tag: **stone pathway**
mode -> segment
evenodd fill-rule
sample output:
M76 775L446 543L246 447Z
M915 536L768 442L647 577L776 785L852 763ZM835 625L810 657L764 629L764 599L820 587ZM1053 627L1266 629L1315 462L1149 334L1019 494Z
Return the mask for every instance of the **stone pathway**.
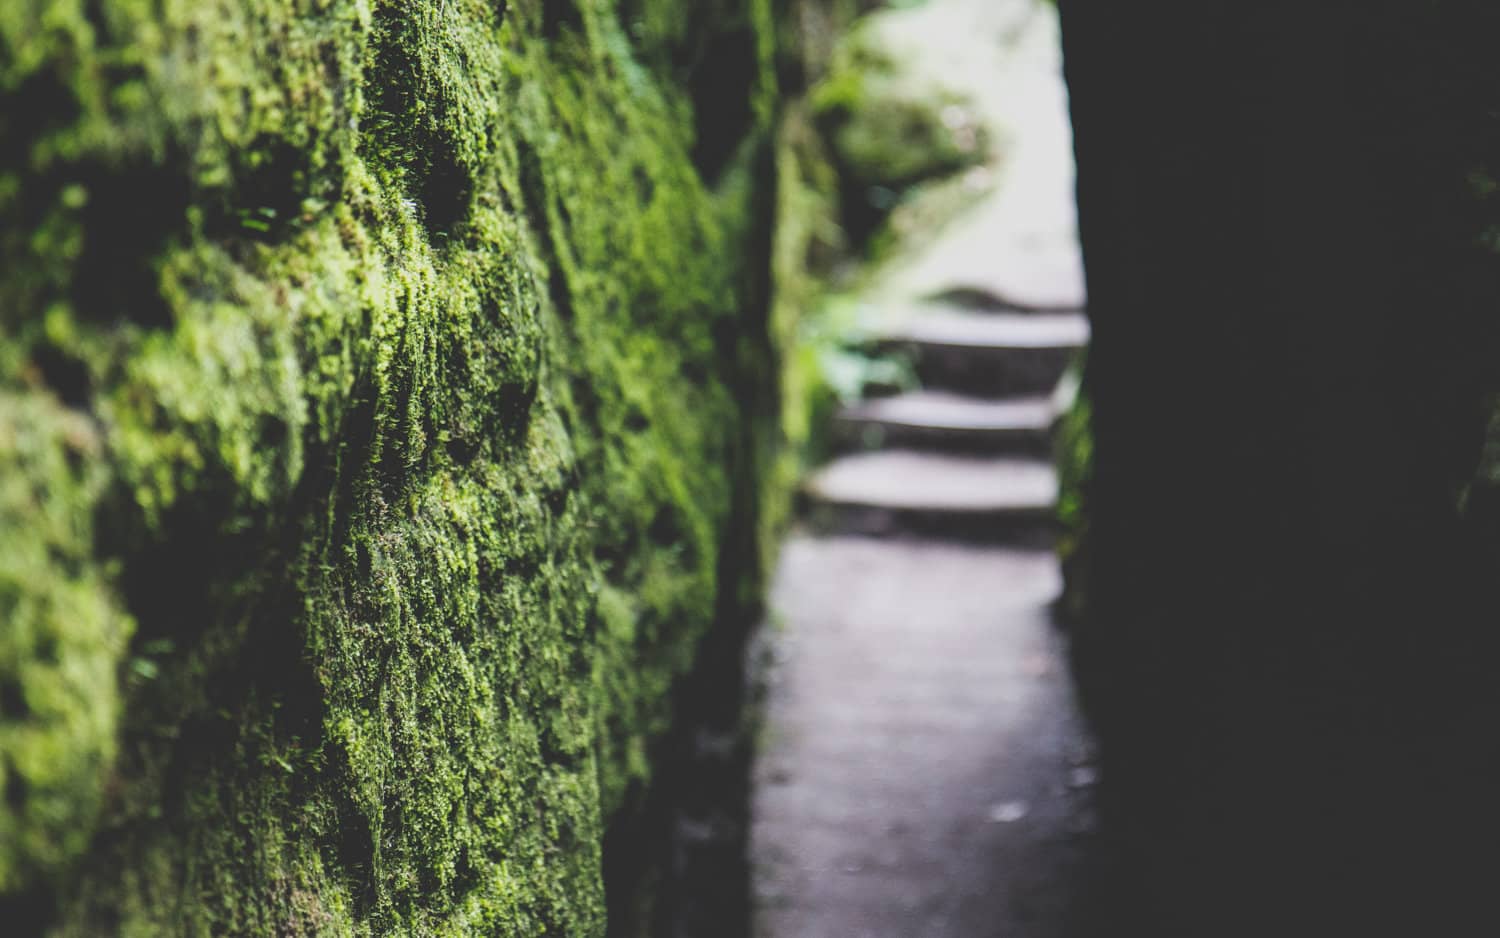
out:
M1057 389L1064 366L1087 338L1076 244L1071 232L1071 194L1053 12L1039 7L1026 28L1011 30L1024 100L1010 124L1022 151L1014 156L1015 179L881 285L881 342L904 347L914 358L923 389L848 407L836 417L835 440L843 454L809 478L805 491L807 526L785 548L773 593L765 734L754 777L752 851L757 938L1061 938L1078 934L1094 772L1049 606L1061 584L1050 544L1056 480L1048 459L1049 430L1067 395Z

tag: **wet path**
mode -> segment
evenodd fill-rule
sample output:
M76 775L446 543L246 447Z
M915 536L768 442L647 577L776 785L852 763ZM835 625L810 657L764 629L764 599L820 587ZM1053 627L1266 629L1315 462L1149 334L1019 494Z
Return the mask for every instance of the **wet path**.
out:
M1015 0L986 8L1010 8L1003 60L1013 97L993 102L1015 142L1005 186L880 284L878 333L913 354L924 389L847 408L836 420L844 453L807 482L808 524L785 548L775 586L766 725L754 781L752 851L758 938L1058 938L1074 934L1092 825L1093 768L1049 606L1061 584L1049 543L1056 482L1048 460L1048 432L1067 395L1057 389L1062 368L1087 337L1071 204L1071 165L1052 11Z
M757 773L756 826L758 933L765 938L838 938L843 936L1048 938L1069 934L1089 834L1091 770L1046 606L1057 586L1056 566L1047 552L999 547L839 537L795 539L788 547L774 603L786 618L769 713L770 737Z

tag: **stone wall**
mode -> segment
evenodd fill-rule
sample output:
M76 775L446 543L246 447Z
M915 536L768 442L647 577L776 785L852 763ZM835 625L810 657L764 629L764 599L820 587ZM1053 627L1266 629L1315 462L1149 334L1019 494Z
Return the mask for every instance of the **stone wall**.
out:
M1495 807L1495 603L1494 394L1500 387L1496 174L1500 161L1500 76L1489 40L1497 25L1493 5L1455 0L1422 4L1113 4L1100 0L1061 2L1079 169L1080 216L1094 330L1085 382L1092 432L1085 535L1073 572L1088 598L1073 640L1086 705L1102 735L1105 823L1122 855L1114 879L1124 908L1151 920L1129 930L1166 935L1354 932L1456 933L1488 912L1479 858L1500 828Z
M800 425L780 365L797 307L773 305L772 231L777 195L776 88L802 56L777 39L768 0L372 0L25 0L0 12L0 872L0 910L30 935L603 935L606 867L633 871L627 888L611 890L612 934L649 928L660 880L647 857L602 855L641 844L605 833L641 825L679 684L706 639L724 668L753 616L791 470L782 443Z

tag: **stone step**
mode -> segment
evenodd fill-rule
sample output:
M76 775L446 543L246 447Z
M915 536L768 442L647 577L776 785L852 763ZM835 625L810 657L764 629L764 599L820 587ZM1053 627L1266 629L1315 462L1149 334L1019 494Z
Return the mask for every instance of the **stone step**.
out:
M953 286L938 293L934 298L976 308L1030 312L1077 312L1085 309L1086 293L1081 265L1075 251L1044 255L1026 254L1009 257L1008 261L979 275L956 278Z
M882 450L842 456L812 474L803 487L804 514L812 528L820 532L874 535L925 535L968 540L1043 546L1051 543L1055 530L1054 507L1058 493L1054 469L1046 461L1005 458L980 458L907 450Z
M941 391L919 390L893 396L870 399L841 409L834 417L834 445L841 451L894 447L973 453L1025 455L1046 458L1050 453L1051 428L1055 414L1052 400L1041 396L1004 400L977 398Z
M1051 393L1067 366L1089 340L1089 323L1082 313L1044 313L1032 314L976 312L950 307L934 306L915 310L891 323L877 338L876 345L884 350L900 350L911 356L916 374L924 386L994 397Z

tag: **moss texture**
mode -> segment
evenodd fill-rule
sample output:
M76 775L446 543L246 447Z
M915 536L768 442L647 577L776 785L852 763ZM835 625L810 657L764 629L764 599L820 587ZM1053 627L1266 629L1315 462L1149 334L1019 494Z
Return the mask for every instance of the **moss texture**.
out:
M504 6L467 0L25 0L0 6L0 704L0 892L56 935L603 934L603 829L650 782L650 744L670 722L669 690L714 622L754 607L763 563L724 552L772 542L776 488L786 485L777 346L793 329L766 315L776 59L770 7L764 0L517 0Z

